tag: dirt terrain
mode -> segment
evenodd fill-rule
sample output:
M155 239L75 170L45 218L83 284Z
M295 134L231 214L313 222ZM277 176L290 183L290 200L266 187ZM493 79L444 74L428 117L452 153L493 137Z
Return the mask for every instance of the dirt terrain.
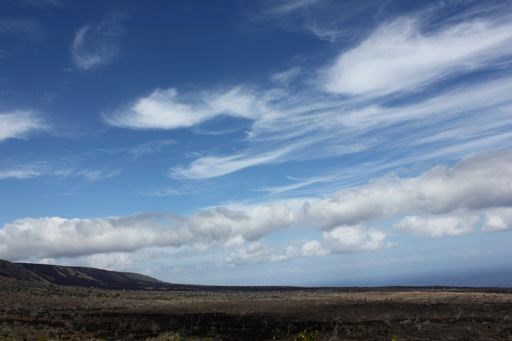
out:
M134 339L151 340L256 340L274 339L287 340L512 340L512 290L488 290L395 288L374 290L322 289L279 290L157 291L135 291L57 286L3 278L0 282L0 339L22 340L83 339L130 340Z

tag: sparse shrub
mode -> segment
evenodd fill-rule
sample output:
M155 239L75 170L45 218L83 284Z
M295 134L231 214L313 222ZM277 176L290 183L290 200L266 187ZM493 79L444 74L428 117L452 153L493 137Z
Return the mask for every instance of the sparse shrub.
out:
M300 333L299 333L295 339L295 341L316 341L318 340L319 332L315 330L311 330L311 331L306 330Z
M182 340L179 333L175 333L167 331L158 335L157 337L147 338L146 337L146 341L180 341Z

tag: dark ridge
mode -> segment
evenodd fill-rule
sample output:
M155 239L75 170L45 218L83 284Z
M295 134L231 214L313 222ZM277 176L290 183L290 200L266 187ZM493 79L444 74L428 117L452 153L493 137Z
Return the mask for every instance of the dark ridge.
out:
M309 287L287 286L216 286L179 284L164 282L152 277L135 273L111 271L93 268L26 263L14 263L0 259L0 279L4 278L48 284L81 287L91 287L103 289L126 290L171 291L243 291L247 292L264 291L291 291L295 290L308 291L318 290L343 292L390 291L413 291L418 290L449 291L512 292L512 288L478 287L432 286L392 286L370 287Z
M11 278L20 280L44 282L45 280L34 273L17 264L9 262L4 260L0 260L0 278Z

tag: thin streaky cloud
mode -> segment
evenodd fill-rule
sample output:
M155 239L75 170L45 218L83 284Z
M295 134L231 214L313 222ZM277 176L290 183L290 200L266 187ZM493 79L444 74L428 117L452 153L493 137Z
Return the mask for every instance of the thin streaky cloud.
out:
M417 17L402 17L380 26L365 40L351 50L341 53L331 65L323 69L319 82L325 90L332 93L358 95L380 95L398 92L409 91L449 77L452 73L477 70L500 58L506 58L512 54L512 27L507 20L485 20L481 19L454 24L429 33L422 32L422 21Z
M304 179L296 179L289 177L290 180L294 180L295 182L291 184L287 185L275 186L264 187L257 190L260 191L267 192L271 194L280 194L292 191L306 187L312 185L322 183L326 183L334 181L336 178L336 176L326 176L322 177L315 177Z
M354 83L354 96L340 96L323 93L314 86L292 91L281 87L263 89L253 86L236 86L228 90L205 91L178 95L176 89L158 89L149 95L136 99L128 109L106 116L107 122L120 127L135 129L167 129L190 128L222 114L245 118L253 122L246 135L251 146L231 155L205 155L186 166L172 167L172 177L195 179L221 176L249 167L286 161L333 157L381 148L385 137L378 133L386 127L390 136L393 130L400 130L409 145L419 146L422 137L415 133L410 136L404 127L423 120L431 128L424 136L435 136L438 123L466 116L468 109L476 119L479 111L495 111L510 104L510 78L508 74L496 79L473 84L469 82L433 96L426 96L416 102L395 105L383 104L384 100L365 95L373 93L401 92L403 88L424 86L439 81L439 74L451 76L453 72L471 72L489 67L489 63L512 53L508 43L512 37L509 25L503 18L472 20L463 24L459 21L440 27L437 31L428 33L420 32L420 18L409 16L394 20L382 25L352 50L341 53L341 60L348 59L356 63L355 67L324 66L319 69L332 80L339 82L345 72L354 73L348 80ZM373 70L371 65L387 64L406 59L398 72L378 72L383 81L365 81L368 70ZM388 49L391 54L412 50L418 52L433 47L436 54L428 54L423 58L409 58L407 53L396 59L383 58L387 54L372 53L381 48ZM288 153L279 152L288 145L301 144L304 148ZM476 127L473 135L485 139ZM482 36L476 44L471 43L475 36ZM360 75L357 62L364 66ZM400 72L407 72L407 77L400 76ZM419 139L409 141L412 136ZM400 24L406 24L403 31ZM360 91L355 88L361 85Z
M272 7L268 8L267 12L271 14L284 15L294 12L315 4L319 2L319 0L281 0L279 1L272 2Z
M33 132L48 130L49 126L41 117L41 116L33 111L27 110L16 110L18 111L0 112L0 142L12 138L19 139L23 139Z
M71 45L71 54L74 65L79 69L85 71L92 70L109 63L119 54L121 39L124 32L122 24L124 17L120 15L115 15L104 20L98 23L93 23L87 24L78 29Z

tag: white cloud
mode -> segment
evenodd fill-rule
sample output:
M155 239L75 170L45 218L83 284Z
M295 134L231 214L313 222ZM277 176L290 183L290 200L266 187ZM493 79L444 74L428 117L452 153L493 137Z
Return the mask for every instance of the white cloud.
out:
M132 253L120 252L115 252L111 253L96 254L82 257L84 259L78 262L87 266L101 269L123 271L132 268L139 259L136 259ZM55 264L58 262L52 262L49 264Z
M266 245L260 241L238 244L236 250L223 260L225 262L233 265L240 264L246 264L270 262L279 262L298 257L318 257L336 254L342 254L358 252L373 251L380 249L387 246L384 242L386 238L386 234L381 231L369 229L362 226L338 226L330 231L324 232L321 240L310 240L305 242L301 245L290 244L283 247L275 247Z
M5 252L0 255L1 258L18 259L26 259L32 257L46 258L51 257L78 256L109 252L132 251L145 246L178 243L186 237L171 230L166 231L147 217L106 218L102 219L69 219L57 217L47 217L38 219L28 218L20 219L5 225L0 231L0 245L6 245ZM26 253L30 249L30 254Z
M17 38L22 38L34 41L40 40L43 36L44 30L38 22L31 19L9 18L0 18L0 36L9 36Z
M252 118L260 116L266 110L265 102L254 97L250 90L240 87L235 87L225 91L205 92L196 94L191 100L190 96L179 97L176 89L157 89L147 96L139 98L129 107L105 118L108 123L116 126L135 129L168 129L187 128L221 115L229 115L235 117Z
M508 205L512 202L512 151L503 151L475 157L462 161L450 168L438 166L414 178L393 178L385 177L358 187L342 190L322 199L312 198L289 199L265 203L240 205L232 204L203 210L185 217L151 214L128 217L88 219L68 219L59 217L19 219L4 225L0 232L0 258L17 259L29 257L61 257L113 252L128 252L151 246L191 246L205 248L214 245L244 241L257 241L275 231L297 227L322 228L325 232L319 244L311 242L302 247L303 255L312 254L354 252L381 248L385 238L384 232L364 228L358 224L377 223L379 219L387 219L406 216L420 216L415 218L407 217L396 226L406 231L434 236L462 234L469 231L463 221L441 216L468 211L467 219L478 212ZM498 226L492 218L488 226Z
M74 65L82 70L90 70L109 63L119 52L119 45L123 30L121 26L122 16L115 16L96 24L89 24L80 28L76 33L71 46L71 53Z
M72 167L64 166L60 165L56 166L44 161L36 161L4 169L0 169L0 180L7 179L13 179L24 180L44 176L54 177L63 179L66 178L75 178L80 177L91 183L114 177L121 173L119 170L98 169L84 169L78 170Z
M409 178L382 178L365 185L344 190L334 194L328 198L315 203L311 202L307 210L309 216L319 223L323 222L324 226L330 227L338 225L351 225L370 220L413 211L425 214L440 214L447 213L460 209L477 210L502 205L508 203L512 200L512 191L509 184L512 173L512 151L504 151L467 159L450 168L439 166L433 168L417 177Z
M341 25L332 24L330 25L314 20L309 20L304 25L305 29L321 40L324 40L333 43L341 38L347 37L354 33Z
M305 70L299 77L293 92L285 86L267 89L244 86L237 86L230 89L178 94L175 89L159 89L136 100L125 109L107 116L106 121L113 125L134 129L176 129L196 126L220 115L246 118L252 121L244 141L235 141L232 154L219 154L217 146L211 146L215 152L204 151L201 157L186 165L172 167L170 174L174 178L201 179L225 175L245 168L294 160L307 160L338 157L342 155L367 153L380 162L397 163L396 150L402 150L404 155L416 155L415 159L449 161L470 153L508 146L512 135L507 127L512 124L510 116L512 83L511 76L505 73L499 78L489 78L456 83L453 87L409 100L391 102L382 97L360 96L335 96L319 91L307 79L311 74ZM504 19L482 19L463 22L445 20L434 30L421 30L419 19L400 19L408 24L409 32L394 37L394 30L400 31L400 20L380 27L366 40L340 57L349 56L357 51L366 51L378 43L376 37L387 38L379 43L382 48L399 49L392 44L416 51L432 46L435 53L427 53L421 58L407 59L403 67L398 58L388 58L379 53L367 52L379 63L392 63L391 67L378 72L378 78L362 85L380 89L361 89L361 93L374 92L387 93L401 90L406 82L414 82L414 86L405 88L418 92L422 85L439 80L438 76L458 72L467 74L476 69L496 67L496 62L512 50L506 43L512 31ZM348 66L340 72L348 75L360 68L371 73L375 64L358 55L352 59L356 67ZM453 62L446 61L439 49L449 55L452 48L457 50ZM347 76L348 82L365 82L365 78ZM284 81L291 75L284 73L275 77ZM282 152L289 145L298 146L291 152ZM332 73L333 79L345 79L337 73ZM471 43L474 36L481 37L476 44ZM402 77L401 72L412 73ZM453 44L441 45L453 40ZM398 71L391 71L395 65ZM425 59L426 66L420 63Z
M176 141L171 139L161 139L157 140L149 141L128 150L135 157L139 157L143 155L156 153L160 152L165 148L176 143Z
M239 248L226 257L225 256L224 262L231 265L263 263L272 262L280 262L295 257L299 256L297 249L291 246L286 248L283 250L273 247L269 247L261 242L257 241Z
M300 10L319 2L319 0L281 0L279 1L272 1L273 6L267 9L267 13L275 15L285 15L295 11Z
M333 228L332 230L323 232L321 240L311 240L304 243L300 249L301 256L324 256L334 254L340 254L369 251L374 251L389 246L385 242L387 236L384 232L374 229L369 229L363 226L358 225L350 226L343 225Z
M334 175L328 176L316 177L305 179L294 179L293 177L289 177L290 180L294 180L295 182L288 185L274 186L264 187L257 190L267 192L273 194L279 194L303 188L314 184L323 183L327 183L332 181L338 177Z
M322 40L333 42L340 38L347 38L358 35L368 26L372 26L374 20L378 15L382 8L386 7L387 2L377 2L369 0L347 0L343 1L329 0L307 0L265 1L259 0L260 8L252 9L249 16L256 22L263 21L266 26L271 25L294 32L309 33ZM362 16L365 21L365 25L360 25L358 22Z
M472 232L476 223L478 220L478 216L463 211L463 212L453 214L436 216L407 216L403 218L397 223L394 226L397 230L410 233L421 236L433 237L452 236L457 236L467 234Z
M508 207L504 208L498 208L490 210L485 213L485 220L483 226L483 231L487 232L491 232L508 230L512 229L512 207Z
M21 2L26 5L39 9L44 10L58 9L62 8L66 5L67 1L57 0L23 0L19 2Z
M417 91L418 87L437 81L457 72L479 69L500 58L508 56L512 53L512 25L507 21L474 20L443 27L433 32L424 32L420 17L402 17L380 27L364 41L351 50L342 53L333 64L322 70L321 84L327 92L358 95L363 94L385 94L403 91Z
M48 129L48 127L38 115L32 111L14 111L8 112L0 113L0 142L10 138L16 138L21 139L25 137L30 133L35 131Z
M295 150L296 146L289 146L266 153L264 153L253 155L247 155L243 154L226 156L225 157L207 156L198 158L186 167L175 167L170 170L169 175L174 178L195 179L203 179L221 176L227 174L243 169L254 166L279 162L282 162L284 157Z
M270 79L274 82L281 85L288 85L291 81L295 79L299 76L301 72L301 68L299 67L291 67L291 68L275 73L270 76Z
M72 175L76 176L81 176L87 180L89 182L95 182L100 181L114 177L120 174L121 171L117 169L113 170L97 169L93 170L89 169L85 169L83 170L78 171Z
M324 247L320 241L316 240L311 240L304 243L301 248L301 251L304 256L324 256L329 254L329 251Z
M346 100L322 100L314 96L308 99L306 95L296 97L264 92L254 96L254 100L262 110L255 110L254 123L247 135L252 148L226 156L203 156L185 167L174 167L171 171L172 176L186 178L207 178L223 175L253 166L295 160L326 158L347 154L373 150L378 158L385 157L387 152L375 152L376 149L394 146L392 150L418 148L441 142L450 144L442 147L436 146L435 155L418 153L417 158L438 158L453 155L456 148L459 156L471 151L477 151L499 145L510 139L510 132L499 129L512 124L510 113L512 82L510 78L500 78L488 81L456 87L436 96L417 102L388 107L366 102L357 104ZM388 135L401 134L401 139L387 139ZM421 131L414 130L419 121L424 122ZM162 125L163 120L150 119ZM381 134L386 126L388 134Z
M218 243L224 243L235 240L256 241L266 234L279 229L289 227L293 220L291 213L283 207L272 205L263 205L244 210L236 211L221 207L210 210L205 210L191 216L182 218L171 215L145 214L136 216L88 219L70 219L59 217L27 218L19 219L4 225L0 232L0 258L14 259L70 257L116 252L130 252L153 246L165 246L176 247L189 246L203 249Z
M12 169L0 170L0 179L27 179L39 176L41 175L41 172L36 169L24 168L21 168L17 169Z
M331 253L344 253L360 251L367 251L376 250L382 247L386 236L383 232L376 230L368 230L361 226L338 226L329 231L323 233L323 243L329 251Z

